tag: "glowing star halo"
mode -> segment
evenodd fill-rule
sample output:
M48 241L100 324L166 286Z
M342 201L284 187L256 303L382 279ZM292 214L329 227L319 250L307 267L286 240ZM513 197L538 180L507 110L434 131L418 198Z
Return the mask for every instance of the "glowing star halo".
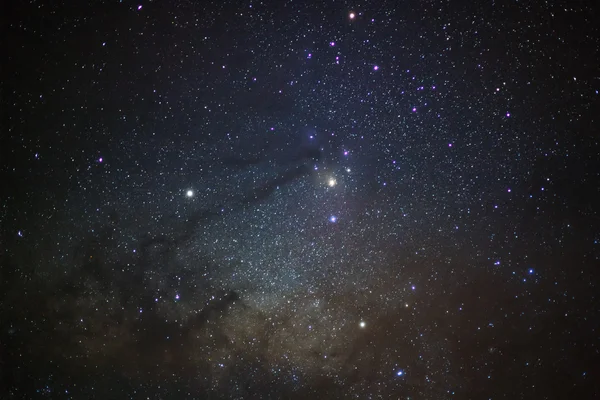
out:
M194 196L194 194L193 190L189 189L191 190L187 190L186 195L189 199L190 198Z
M334 178L330 178L328 181L328 186L331 187L332 187L336 186L337 182Z

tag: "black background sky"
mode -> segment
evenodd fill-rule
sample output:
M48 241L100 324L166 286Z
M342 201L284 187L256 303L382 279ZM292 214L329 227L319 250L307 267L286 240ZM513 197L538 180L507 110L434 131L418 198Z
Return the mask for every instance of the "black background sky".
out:
M544 399L600 397L600 326L598 282L600 264L599 25L594 1L379 1L363 3L294 1L126 1L14 2L2 5L0 313L0 398L17 399L255 399L263 398Z

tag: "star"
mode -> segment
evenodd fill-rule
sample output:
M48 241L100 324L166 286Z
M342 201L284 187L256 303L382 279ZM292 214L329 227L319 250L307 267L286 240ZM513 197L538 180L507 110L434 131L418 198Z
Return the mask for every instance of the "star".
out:
M354 18L355 20L355 16L356 16L354 12L350 12L349 15L349 19L353 20Z
M366 327L366 323L365 321L361 321L359 324L360 328L364 328Z
M334 178L330 178L328 181L328 186L331 187L332 187L336 186L337 182Z
M333 215L329 217L329 221L333 223L337 222L337 217Z
M193 190L189 189L191 190L187 190L186 195L189 199L190 198L194 196L194 194Z

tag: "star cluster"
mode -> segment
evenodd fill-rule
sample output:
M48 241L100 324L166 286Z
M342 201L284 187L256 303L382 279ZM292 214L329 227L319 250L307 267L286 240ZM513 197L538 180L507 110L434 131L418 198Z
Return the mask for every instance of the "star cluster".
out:
M600 264L600 150L597 127L599 38L594 6L585 2L465 2L367 3L278 1L184 2L119 2L93 4L20 4L7 7L8 32L2 90L2 174L0 296L0 359L6 398L106 399L111 398L237 399L248 398L398 398L415 399L590 398L600 395L599 362L598 268Z

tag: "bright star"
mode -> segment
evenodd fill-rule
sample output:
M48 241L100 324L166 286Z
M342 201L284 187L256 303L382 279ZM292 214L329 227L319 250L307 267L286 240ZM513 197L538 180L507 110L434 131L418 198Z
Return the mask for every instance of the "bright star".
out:
M355 13L353 12L352 11L349 15L349 17L351 20L355 18Z
M328 181L328 186L330 187L334 187L337 183L335 179L334 178L330 178Z
M396 375L398 376L402 376L404 375L404 371L402 370L398 370L400 371L397 371Z
M186 196L191 198L192 196L193 198L194 194L193 190L189 190L186 192Z
M363 321L362 320L359 324L360 328L364 328L366 327L366 323Z
M331 216L329 219L330 222L335 223L337 221L337 217L335 216Z

